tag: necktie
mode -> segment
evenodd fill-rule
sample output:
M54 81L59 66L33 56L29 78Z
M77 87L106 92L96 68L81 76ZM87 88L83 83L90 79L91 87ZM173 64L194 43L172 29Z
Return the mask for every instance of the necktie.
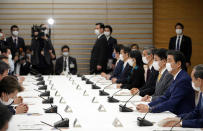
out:
M17 39L14 39L15 45L16 49L17 47Z
M158 83L161 78L162 74L160 72L158 76L158 77L157 81Z
M145 80L148 80L150 75L150 69L148 67L147 74L147 79Z
M65 56L64 65L64 71L66 71L67 64L66 60L67 58Z
M179 52L180 48L180 35L178 38L176 50L178 50Z

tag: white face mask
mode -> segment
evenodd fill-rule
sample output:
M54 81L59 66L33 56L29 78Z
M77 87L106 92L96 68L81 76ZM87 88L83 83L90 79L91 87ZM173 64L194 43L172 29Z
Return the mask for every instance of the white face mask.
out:
M156 71L159 71L160 68L159 63L158 61L153 61L153 66Z
M148 64L148 62L147 58L143 56L142 58L143 62L143 63Z
M10 98L7 102L3 101L0 99L0 102L4 105L11 105L13 103L14 99Z
M100 35L100 31L96 29L95 28L94 32L97 36Z
M67 57L69 54L69 52L63 52L63 56Z
M181 35L182 33L182 29L176 29L176 33L177 35Z
M105 30L104 34L107 38L108 37L110 36L110 32L106 32Z
M10 53L8 56L9 59L12 59L12 55Z
M169 72L173 71L172 70L171 63L166 63L166 68L168 71Z
M196 87L194 83L195 82L192 82L192 86L195 91L200 92L201 92L200 87Z
M0 33L0 37L4 36L3 35L3 33Z
M125 60L124 59L122 54L119 55L121 56L119 56L121 61Z
M132 59L128 59L128 64L131 66L133 66L134 62Z
M43 31L45 32L43 33L48 34L48 30L47 29Z
M13 35L17 37L19 32L17 31L13 31L13 33L12 31Z

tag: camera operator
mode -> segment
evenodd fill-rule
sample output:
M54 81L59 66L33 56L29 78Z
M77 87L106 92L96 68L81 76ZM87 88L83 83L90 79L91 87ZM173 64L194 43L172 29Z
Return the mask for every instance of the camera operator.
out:
M53 47L50 38L49 40L49 35L47 33L47 28L46 28L42 25L40 26L33 26L32 31L33 37L31 43L31 47L32 55L31 60L32 66L35 70L44 75L54 74L53 73L53 65L52 60L54 60L56 58L55 51Z

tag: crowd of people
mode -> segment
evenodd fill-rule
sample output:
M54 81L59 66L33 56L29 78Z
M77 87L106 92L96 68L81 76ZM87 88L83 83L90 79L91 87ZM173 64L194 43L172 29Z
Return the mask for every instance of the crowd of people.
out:
M191 40L188 36L183 35L184 26L178 22L175 26L176 36L171 38L170 40L168 49L160 48L154 48L148 47L140 49L138 44L134 44L129 47L121 44L117 44L117 40L111 36L113 31L112 27L109 25L105 25L102 23L97 23L95 26L95 34L98 36L91 52L90 67L90 74L99 74L106 79L112 81L118 89L129 89L132 95L138 95L142 97L141 101L149 102L149 104L137 104L136 109L140 112L160 113L166 111L170 111L178 116L174 118L167 118L167 122L162 125L165 126L177 126L199 128L203 128L203 64L200 64L194 67L192 71L191 76L187 73L187 69L191 64L192 45ZM24 39L18 36L19 28L15 25L11 26L11 37L6 38L1 29L0 32L0 47L1 51L0 60L0 113L1 119L0 126L0 130L5 130L8 126L8 122L13 115L16 114L26 113L29 109L27 105L23 103L23 98L16 95L23 90L22 84L24 80L23 75L34 73L40 73L44 75L53 74L59 75L67 73L77 74L77 64L76 59L70 56L70 49L68 45L64 45L61 49L62 55L57 60L55 53L50 37L50 31L47 26L42 24L39 28L33 28L31 46L25 46ZM52 61L56 59L56 60L55 69ZM175 124L180 121L180 123Z

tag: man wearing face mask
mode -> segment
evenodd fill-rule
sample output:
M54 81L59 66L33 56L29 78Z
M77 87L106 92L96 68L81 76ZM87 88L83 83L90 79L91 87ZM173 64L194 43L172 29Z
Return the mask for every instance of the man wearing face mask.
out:
M102 72L106 72L108 57L108 44L106 36L104 34L104 24L102 23L96 23L95 34L97 35L97 39L94 46L93 47L92 51L91 51L90 68L90 74L94 74L95 73L97 74Z
M65 74L69 73L75 75L77 72L77 63L75 58L71 57L69 53L70 51L70 50L69 46L65 45L61 48L62 54L62 56L58 58L57 57L55 68L55 73L56 75Z
M178 22L175 26L177 36L175 36L170 39L169 46L169 50L174 50L181 51L184 55L186 59L186 65L187 67L191 65L191 61L190 61L192 53L192 42L190 37L183 35L183 32L184 28L183 24L179 23Z
M110 80L112 80L112 83L122 84L126 84L128 79L128 77L130 74L132 67L129 63L133 63L129 61L132 61L129 59L130 55L130 48L126 47L123 47L121 50L120 58L121 62L122 60L123 62L120 74L118 77L114 77Z
M154 49L150 48L145 48L143 51L142 57L143 63L147 64L147 73L145 73L146 78L144 86L138 89L139 88L132 88L131 90L131 94L133 94L133 95L137 93L138 91L139 93L139 95L143 97L146 95L153 95L155 90L156 82L158 75L158 71L155 70L153 66L153 62L154 54L153 55Z
M190 112L195 108L195 96L194 91L191 84L191 79L190 77L185 70L186 67L185 62L185 58L183 54L179 51L177 51L171 50L173 51L168 51L167 59L166 68L170 74L171 73L174 77L172 78L174 79L170 86L163 95L158 98L154 101L150 102L148 105L140 104L136 107L139 112L143 112L160 113L165 111L169 111L177 115Z
M20 85L17 80L14 76L7 76L3 78L0 82L0 103L7 106L9 110L12 114L17 114L26 113L28 110L28 106L26 104L22 104L22 103L17 106L16 107L12 106L11 105L16 97L17 97L18 92L24 91L23 90L23 89Z
M171 118L166 118L165 121L167 122L162 123L162 126L166 127L170 127L174 126L179 127L198 128L203 128L203 64L199 64L193 68L193 70L191 74L192 80L192 85L194 89L201 92L199 99L198 105L196 107L192 112L179 115L177 117Z
M16 53L16 52L21 53L21 52L25 52L25 43L23 38L19 37L19 29L17 25L12 25L10 29L11 33L12 36L7 38L6 40L9 48L10 48L12 56L12 58L14 58Z
M166 68L167 56L167 50L162 48L161 49L157 49L154 53L154 57L153 66L156 71L159 71L159 73L158 77L156 81L155 91L153 95L152 96L146 95L142 98L142 101L150 102L155 100L159 97L164 94L164 93L168 88L173 80L173 76L168 72Z
M107 39L108 43L108 58L107 69L107 73L108 73L112 72L113 68L113 64L115 60L112 56L113 50L115 46L116 48L117 44L117 40L111 36L113 31L112 27L110 25L106 25L105 28L104 33Z

